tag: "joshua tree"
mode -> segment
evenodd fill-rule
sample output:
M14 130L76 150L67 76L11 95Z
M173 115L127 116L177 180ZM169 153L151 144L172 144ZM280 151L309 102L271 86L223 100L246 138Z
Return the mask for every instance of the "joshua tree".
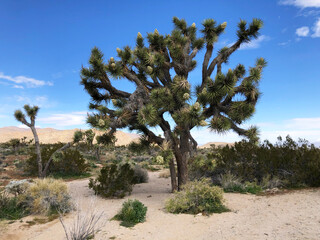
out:
M250 68L247 75L245 67L241 64L237 65L234 69L228 69L224 74L222 67L233 53L243 44L251 41L259 36L259 31L264 23L258 19L253 19L249 26L243 19L238 23L237 39L231 46L227 46L217 51L217 55L213 57L214 44L218 41L218 37L223 33L226 27L226 22L218 24L212 19L208 19L203 22L201 31L202 37L197 37L197 31L195 23L188 26L185 20L173 17L174 28L170 35L162 35L156 30L152 33L147 34L147 44L139 32L136 39L136 45L133 49L127 46L122 49L117 48L118 58L111 58L105 62L102 52L97 48L93 47L89 61L89 67L82 67L81 74L82 84L91 97L89 108L97 111L88 116L87 122L96 128L107 130L105 135L106 141L113 135L116 129L128 127L132 130L137 130L143 134L148 141L161 145L164 141L170 145L174 158L170 163L173 191L177 188L174 166L174 160L177 164L178 176L178 187L187 182L188 176L187 166L188 160L195 152L197 148L197 143L190 133L191 129L202 126L207 126L218 133L222 133L231 130L253 141L257 141L257 130L254 126L247 129L240 128L241 124L253 115L259 96L258 86L262 71L266 64L263 58L257 59L255 66ZM195 57L202 48L206 49L202 63L202 75L197 86L191 87L189 73L196 68L197 63ZM111 78L127 80L135 84L135 91L125 91L118 89L112 85ZM163 137L154 133L151 127L159 126L163 133Z
M37 157L38 169L38 174L39 178L43 178L46 177L47 172L50 165L53 160L54 155L59 152L64 150L70 147L75 143L80 141L83 137L81 132L75 132L74 136L73 141L66 144L59 149L54 152L44 166L43 165L41 154L41 149L38 135L36 129L35 125L35 121L39 108L38 106L34 106L32 107L28 105L24 105L24 109L27 115L30 119L29 123L26 119L26 115L20 110L16 110L14 114L16 120L22 123L27 126L31 129L34 136L36 153Z
M87 130L84 132L85 136L86 144L87 142L88 146L92 147L93 146L93 142L95 135L94 131L92 129L88 129L90 130Z

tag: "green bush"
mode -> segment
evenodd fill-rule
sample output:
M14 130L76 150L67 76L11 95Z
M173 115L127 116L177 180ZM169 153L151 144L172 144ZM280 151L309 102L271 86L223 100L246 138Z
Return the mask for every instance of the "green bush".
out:
M188 183L182 187L182 191L175 193L173 198L169 199L166 203L166 208L168 212L175 213L187 213L191 214L204 213L220 213L228 210L223 204L223 190L219 187L210 185L210 180L206 179L199 180L201 181L196 180Z
M229 172L225 174L221 174L219 177L219 181L221 186L225 192L245 192L245 187L243 183L242 184L242 179L235 176Z
M89 166L86 161L82 155L79 151L75 149L70 148L62 152L57 153L54 157L52 162L48 170L48 175L80 175L87 172ZM55 151L63 146L60 142L59 144L50 144L41 146L41 152L43 164L44 166ZM26 165L24 171L32 175L37 175L38 173L37 155L34 153L32 153L30 158L27 160Z
M220 176L220 184L224 191L226 192L230 192L249 193L256 194L262 191L262 187L260 186L255 182L249 182L247 181L243 183L242 182L241 178L235 176L228 172L228 173L221 175Z
M20 200L27 208L31 213L35 213L49 215L58 211L65 212L70 212L73 208L71 201L70 202L71 197L68 192L67 185L61 180L57 180L49 178L43 179L35 179L34 183L30 184L26 191L19 196Z
M90 178L89 183L89 188L93 189L96 195L100 195L104 197L112 197L123 198L127 193L131 194L134 181L134 171L130 165L127 163L120 166L116 164L110 164L104 167L100 171L100 175L95 179Z
M148 172L144 169L139 166L140 165L135 165L134 168L134 178L133 180L134 184L145 183L147 183L149 179L148 174Z
M302 140L295 142L288 136L284 142L279 137L279 142L272 144L270 142L266 141L259 145L254 144L246 141L242 141L237 143L231 147L227 146L220 149L211 149L216 161L217 166L213 175L230 172L234 175L240 177L245 181L253 182L257 181L260 186L267 176L271 179L278 179L281 184L286 187L308 186L313 187L320 187L320 149L311 144L311 145L306 141Z
M215 160L210 156L210 154L205 155L199 154L200 155L194 157L190 159L188 164L189 170L189 176L191 180L198 180L204 178L210 177L214 171L216 166Z
M133 200L129 199L129 200L123 203L121 211L112 219L122 221L120 225L127 227L131 227L137 224L137 223L141 223L145 221L147 209L147 207L139 201L137 200Z
M0 194L0 220L16 220L21 218L27 215L28 212L18 200L17 197L10 197L7 192L3 191L1 191Z

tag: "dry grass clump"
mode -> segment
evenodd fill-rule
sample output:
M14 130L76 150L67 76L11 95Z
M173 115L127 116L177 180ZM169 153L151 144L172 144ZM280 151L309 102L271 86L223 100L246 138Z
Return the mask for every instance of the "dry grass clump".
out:
M225 173L227 174L221 174L219 177L219 181L221 186L225 191L230 192L237 192L242 191L242 190L244 187L242 183L242 179L234 175L229 172Z
M170 170L168 169L166 169L162 171L159 173L159 178L168 178L172 175L170 175Z
M283 187L284 183L285 182L278 177L276 176L271 177L271 175L268 175L266 176L262 179L261 185L263 189L268 189L279 188Z
M104 225L104 221L102 220L104 215L104 211L98 211L96 208L96 197L92 197L88 208L86 211L82 211L79 202L76 205L76 211L72 223L67 225L64 221L63 217L65 213L62 208L59 212L59 220L63 227L67 240L82 240L93 239L96 232Z
M60 209L64 209L65 213L72 210L72 205L70 200L71 198L68 192L67 185L61 180L57 180L49 178L44 179L36 179L33 184L30 185L25 192L20 197L21 201L24 202L31 213L36 213L49 215L56 212Z
M142 166L136 165L134 167L134 177L133 182L136 184L143 183L147 183L149 179L148 172L144 169L140 167Z

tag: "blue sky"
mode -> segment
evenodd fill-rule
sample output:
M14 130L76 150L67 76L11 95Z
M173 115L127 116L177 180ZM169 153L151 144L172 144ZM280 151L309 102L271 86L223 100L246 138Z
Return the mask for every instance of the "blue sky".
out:
M10 1L0 0L0 127L21 125L13 118L13 111L27 103L41 106L37 122L39 127L51 127L59 129L86 128L85 121L89 100L88 95L80 84L79 71L82 65L86 66L92 47L97 46L104 52L106 59L116 56L116 48L134 44L137 33L141 32L143 36L157 28L162 35L172 31L172 17L185 18L189 24L195 23L199 28L204 19L213 18L218 22L227 22L227 27L216 46L220 48L236 40L236 25L241 18L249 21L253 18L260 18L265 22L259 38L250 44L245 45L230 58L230 63L223 67L225 71L239 63L243 63L247 67L252 66L257 57L263 57L269 62L261 81L261 90L263 95L257 106L256 114L246 125L257 125L260 129L262 139L275 140L278 135L285 136L289 134L295 138L305 138L313 142L320 142L320 113L319 100L320 78L320 0L289 0L281 1L275 0L261 1L247 0L191 1L187 0L181 1L70 1L28 0L22 1L14 0ZM232 133L221 136L211 133L206 129L195 129L194 135L200 144L210 141L232 141L241 139ZM190 76L190 81L195 84L199 81L201 72L198 67ZM120 88L129 90L133 87L124 81L115 82ZM200 66L203 52L197 57Z

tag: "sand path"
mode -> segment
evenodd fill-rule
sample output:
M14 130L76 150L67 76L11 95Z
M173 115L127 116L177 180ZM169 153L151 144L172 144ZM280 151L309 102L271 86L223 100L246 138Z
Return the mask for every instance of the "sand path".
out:
M167 213L163 210L165 200L170 196L170 183L169 179L158 178L158 173L149 173L149 183L136 185L131 196L120 200L108 200L98 197L95 201L95 208L105 212L105 223L100 232L96 234L95 239L141 240L146 239L166 240L223 239L238 239L242 240L259 239L300 239L320 239L320 189L310 189L295 191L281 195L267 196L260 196L241 194L225 194L226 205L233 211L221 214L214 214L208 217L183 214L176 215ZM57 240L64 239L63 229L58 219L46 224L40 224L25 228L24 223L16 222L3 229L0 234L0 239L7 240ZM121 227L117 221L107 221L117 213L126 198L138 199L148 207L146 223L139 224L132 228ZM87 188L88 180L78 180L68 183L73 198L78 199L83 209L87 208L94 193ZM66 217L66 223L72 219L72 214ZM22 220L33 219L29 217Z

